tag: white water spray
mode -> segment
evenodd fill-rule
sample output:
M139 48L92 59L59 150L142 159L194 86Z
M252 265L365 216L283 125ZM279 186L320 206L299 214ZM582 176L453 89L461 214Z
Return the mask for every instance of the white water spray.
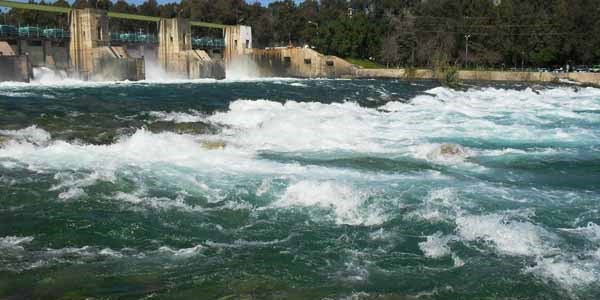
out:
M228 63L226 67L226 79L231 80L250 80L255 79L261 77L259 69L257 64L253 60L246 56L238 56Z

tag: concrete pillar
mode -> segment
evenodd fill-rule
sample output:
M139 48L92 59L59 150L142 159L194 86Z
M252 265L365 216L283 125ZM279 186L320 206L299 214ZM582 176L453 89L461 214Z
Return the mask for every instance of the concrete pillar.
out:
M69 46L70 62L71 69L85 79L104 80L140 80L145 78L144 73L144 63L143 59L132 59L124 47L109 46L108 16L106 11L93 9L73 9L70 14L70 21L71 37Z
M225 63L227 64L236 57L244 54L246 49L252 48L252 32L251 27L247 26L237 25L239 26L229 26L224 29L225 42L224 57Z
M219 61L211 59L204 51L192 49L192 39L190 21L179 18L173 19L161 19L159 23L159 35L158 58L159 64L164 71L180 78L187 78L191 79L200 78L224 78L224 69L223 64Z
M71 67L85 78L89 78L93 75L94 67L94 48L108 45L109 37L107 12L102 10L90 9L73 9L70 13L70 28L71 36L69 48Z
M2 55L4 56L0 56L0 70L3 70L0 73L0 82L5 81L12 81L29 82L33 75L31 64L28 56L24 55L18 55L6 56Z
M159 39L158 58L160 66L167 72L172 73L177 73L189 77L187 52L192 50L191 31L191 27L189 21L181 18L174 18L170 19L161 19L159 25Z
M23 39L18 39L17 42L17 55L26 55L27 50L27 45L28 41Z
M44 62L47 68L48 67L53 67L55 66L55 62L51 51L52 46L52 42L48 40L42 40L42 54Z

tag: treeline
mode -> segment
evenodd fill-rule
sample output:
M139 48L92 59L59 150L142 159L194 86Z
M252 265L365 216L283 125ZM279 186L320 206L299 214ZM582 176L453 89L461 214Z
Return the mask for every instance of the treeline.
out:
M297 45L310 45L325 53L354 58L369 59L391 66L433 66L441 64L505 68L516 67L555 66L600 63L600 1L596 0L335 0L306 0L296 4L293 0L276 1L264 7L257 3L247 3L243 0L183 0L179 3L158 4L155 0L149 0L137 6L121 0L114 3L108 0L77 0L71 5L78 8L91 7L113 11L165 17L181 16L195 20L227 24L243 24L252 26L255 47ZM12 10L4 17L11 23L66 27L67 16L29 11ZM156 31L156 24L124 20L111 20L111 31ZM216 30L198 29L205 35L220 35ZM65 0L59 0L51 5L70 6Z

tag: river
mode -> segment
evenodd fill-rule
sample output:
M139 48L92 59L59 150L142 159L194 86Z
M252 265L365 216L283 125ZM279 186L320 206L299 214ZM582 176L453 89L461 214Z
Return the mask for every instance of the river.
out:
M301 80L279 78L259 80L88 83L66 80L26 84L0 83L0 299L498 299L599 299L600 287L600 90L592 87L495 85L477 84L454 90L433 83L386 80Z

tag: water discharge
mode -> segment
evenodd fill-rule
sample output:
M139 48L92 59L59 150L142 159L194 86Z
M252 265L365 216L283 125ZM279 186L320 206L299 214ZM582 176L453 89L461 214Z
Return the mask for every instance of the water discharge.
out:
M3 83L0 92L0 298L139 298L189 299L192 294L208 298L305 299L477 299L489 297L568 299L595 299L600 293L600 184L600 89L558 86L530 87L477 85L463 90L446 89L428 81L415 83L380 80L318 80L229 78L223 81L193 80L92 83L49 78L36 84Z

